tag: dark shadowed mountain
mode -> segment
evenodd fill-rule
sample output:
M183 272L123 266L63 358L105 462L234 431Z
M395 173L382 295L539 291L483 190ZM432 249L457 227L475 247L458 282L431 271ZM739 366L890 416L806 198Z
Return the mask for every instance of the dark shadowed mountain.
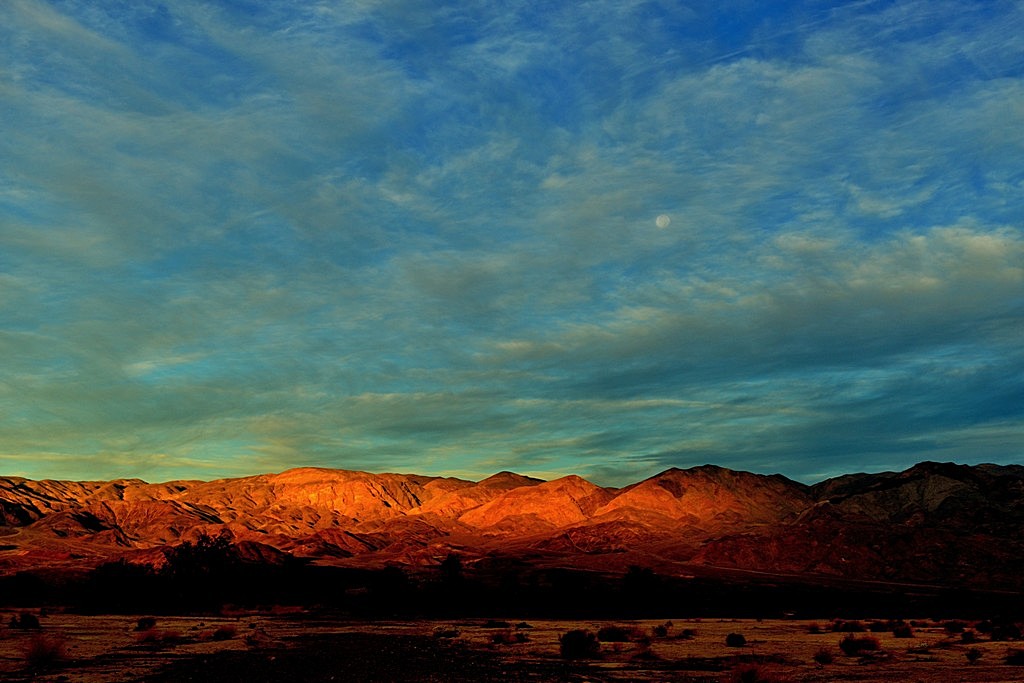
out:
M504 471L479 482L451 478L304 468L274 474L213 481L180 481L152 484L137 480L101 482L37 481L0 477L0 572L10 573L28 568L86 568L114 559L160 564L167 548L203 537L224 535L251 561L276 562L291 555L317 564L372 568L397 565L412 569L435 566L454 551L468 567L509 561L541 566L621 571L635 565L678 576L716 572L751 572L827 580L841 579L1020 590L1024 551L1019 531L1024 521L1024 467L924 462L902 472L844 475L809 487L778 475L767 476L709 466L669 470L621 489L603 488L574 475L547 482Z

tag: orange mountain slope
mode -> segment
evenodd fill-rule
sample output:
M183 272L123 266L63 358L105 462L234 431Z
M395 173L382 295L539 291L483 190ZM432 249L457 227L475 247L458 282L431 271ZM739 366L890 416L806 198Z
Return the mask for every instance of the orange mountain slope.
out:
M806 486L777 475L768 476L710 466L668 470L622 489L604 488L575 475L546 482L505 471L478 482L454 478L313 468L217 481L176 481L152 484L137 480L77 482L0 477L0 574L41 567L87 568L112 559L159 563L165 548L206 535L226 535L253 557L277 558L285 554L323 564L376 567L388 565L432 566L452 551L461 554L469 566L486 559L510 558L557 566L620 570L636 563L684 575L696 567L889 581L938 582L979 586L1017 587L1024 554L1018 531L1024 519L1024 466L920 464L904 472L849 475Z

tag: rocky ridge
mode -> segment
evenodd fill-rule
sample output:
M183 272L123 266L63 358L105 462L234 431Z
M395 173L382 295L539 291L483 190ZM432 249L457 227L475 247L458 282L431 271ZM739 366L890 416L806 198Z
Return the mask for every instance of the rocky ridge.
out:
M504 471L478 482L454 478L313 468L217 481L177 481L153 484L138 480L75 482L0 477L0 574L40 567L86 568L112 559L159 563L166 548L207 535L226 535L248 555L268 561L289 555L324 564L377 567L395 564L414 568L432 566L454 551L470 566L508 558L543 565L619 571L636 564L679 575L701 568L881 581L1020 589L1024 550L1018 531L1024 519L1024 466L919 464L903 472L845 475L809 487L776 474L768 476L710 466L668 470L621 489L601 487L575 475L547 482Z

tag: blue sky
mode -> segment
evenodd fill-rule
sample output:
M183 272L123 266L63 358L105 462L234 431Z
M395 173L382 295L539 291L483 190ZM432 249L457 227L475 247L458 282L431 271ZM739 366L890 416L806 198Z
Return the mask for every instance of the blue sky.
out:
M634 481L669 467L710 463L813 481L842 472L903 468L922 459L1024 463L1024 6L1019 2L656 2L380 2L4 0L0 19L0 473L42 478L210 478L268 472L304 465L481 477L505 468L549 478L572 472L609 486Z

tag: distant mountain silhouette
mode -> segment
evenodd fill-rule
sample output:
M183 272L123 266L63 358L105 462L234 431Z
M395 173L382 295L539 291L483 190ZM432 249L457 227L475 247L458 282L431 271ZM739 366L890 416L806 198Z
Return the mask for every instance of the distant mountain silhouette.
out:
M711 466L669 470L624 488L603 488L575 475L546 482L505 471L478 482L453 478L309 468L242 478L150 484L139 480L77 482L0 478L0 574L31 568L87 568L112 560L160 564L167 548L205 536L227 535L245 557L272 563L290 555L321 564L369 568L389 566L435 567L451 553L458 553L469 571L476 563L525 562L535 566L624 571L630 566L648 567L666 575L750 572L817 578L1021 590L1024 561L1024 467L923 462L903 472L844 475L808 487L779 475L766 476Z

